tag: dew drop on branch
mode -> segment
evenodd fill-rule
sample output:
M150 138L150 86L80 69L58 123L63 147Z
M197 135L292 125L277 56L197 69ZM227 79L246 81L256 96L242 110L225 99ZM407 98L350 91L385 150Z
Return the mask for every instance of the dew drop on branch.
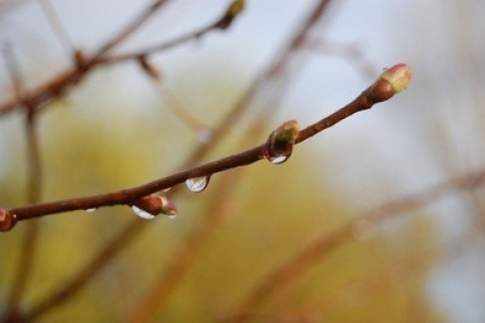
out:
M84 210L88 213L93 213L98 209L96 208L91 208Z
M138 217L146 220L150 220L155 218L155 216L135 206L131 206L131 208L136 216L138 216Z
M205 190L208 185L210 178L210 176L201 176L203 177L198 177L190 178L185 181L185 184L190 191L198 193L199 192L203 192L201 191Z
M268 157L268 159L271 163L276 164L281 164L288 160L289 156L290 155L278 155L280 156L276 156Z

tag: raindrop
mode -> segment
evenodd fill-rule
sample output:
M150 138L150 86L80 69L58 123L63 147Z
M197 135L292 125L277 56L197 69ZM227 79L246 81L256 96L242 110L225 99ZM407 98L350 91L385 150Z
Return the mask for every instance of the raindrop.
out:
M210 178L210 176L203 176L201 177L196 177L187 179L185 182L186 185L189 190L196 193L201 192L207 188Z
M177 213L175 213L167 215L168 218L172 220L176 218L177 217Z
M138 216L138 217L146 220L150 220L155 218L155 216L135 206L131 206L132 209L136 216Z
M84 210L88 213L92 213L96 211L98 209L96 208L91 208Z
M268 158L271 163L276 164L281 164L285 162L289 157L289 155L280 155L278 156L270 157Z

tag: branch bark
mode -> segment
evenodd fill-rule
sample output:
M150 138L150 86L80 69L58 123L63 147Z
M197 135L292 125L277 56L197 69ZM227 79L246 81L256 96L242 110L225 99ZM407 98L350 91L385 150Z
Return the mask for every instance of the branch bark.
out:
M47 215L69 211L90 209L116 205L131 205L138 199L185 182L187 179L208 176L230 169L251 164L265 158L267 152L268 142L239 153L189 169L181 171L160 179L138 186L117 191L85 197L69 199L11 209L9 211L18 222ZM380 77L377 81L364 91L353 101L330 115L298 132L295 143L298 144L358 112L369 109L375 104L391 98L395 93L390 86L389 82Z
M241 323L249 320L256 309L260 308L263 304L279 291L300 277L314 265L320 262L328 256L335 250L354 241L358 238L384 221L394 217L408 213L435 201L454 190L465 191L477 188L485 183L485 170L483 169L445 182L416 194L389 202L376 209L358 217L329 234L325 234L302 250L294 257L264 277L261 281L244 299L240 305L236 307L224 321Z

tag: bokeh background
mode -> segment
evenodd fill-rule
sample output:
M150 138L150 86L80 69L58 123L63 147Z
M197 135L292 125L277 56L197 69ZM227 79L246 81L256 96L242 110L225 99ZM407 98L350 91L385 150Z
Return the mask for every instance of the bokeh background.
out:
M212 215L218 219L186 274L152 319L165 322L213 322L238 303L265 275L301 251L308 243L387 201L419 191L458 175L485 167L482 140L484 133L484 23L485 2L469 0L458 1L334 0L310 35L288 86L277 93L278 81L258 95L241 121L232 126L231 134L206 160L221 157L260 142L277 124L295 118L304 126L341 107L372 82L383 68L403 61L413 67L414 81L407 91L370 111L354 116L298 147L289 161L278 166L263 161L239 172L213 176L207 189L199 194L185 192L175 198L180 214L173 220L162 216L150 221L147 229L71 300L42 317L41 322L122 322L134 311L195 227ZM248 0L246 9L228 31L214 32L174 49L150 57L163 76L162 91L132 62L97 69L60 100L52 101L40 120L40 136L45 180L42 199L46 201L107 191L135 185L171 173L200 141L200 136L175 114L171 105L183 106L195 118L210 128L218 123L277 52L317 1ZM253 322L484 322L485 270L483 231L483 190L457 192L418 210L375 226L364 236L330 254L252 313ZM43 218L33 273L22 307L27 309L73 275L134 216L128 207L102 208L93 213L77 212ZM37 1L1 0L0 5L0 42L12 44L28 88L36 86L71 64L64 45L58 42ZM105 0L99 1L51 0L73 44L90 53L150 1ZM222 0L173 0L115 52L122 53L166 40L217 19L229 2ZM8 208L25 204L26 158L21 113L0 119L0 206ZM14 277L25 223L21 223L13 231L0 235L0 305ZM266 119L263 137L247 131L249 125L261 118L259 111L279 102L282 108ZM4 63L0 65L1 100L9 98L13 92Z

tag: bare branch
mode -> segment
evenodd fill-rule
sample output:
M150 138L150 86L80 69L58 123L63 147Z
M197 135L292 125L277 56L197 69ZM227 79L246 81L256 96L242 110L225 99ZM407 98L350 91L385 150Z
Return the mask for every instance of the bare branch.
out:
M485 183L485 171L483 169L445 182L422 192L389 202L376 209L358 217L329 234L326 233L302 250L294 257L264 277L258 285L247 295L242 303L227 318L227 322L245 322L250 318L252 311L262 306L272 296L295 280L335 250L355 240L384 221L410 212L433 202L454 190L466 191L475 189Z
M11 209L10 213L14 215L17 221L21 221L34 218L68 211L81 210L117 205L131 205L138 199L153 193L184 183L187 179L212 175L219 172L238 167L248 165L265 158L268 148L268 143L264 143L251 149L203 165L179 172L163 178L135 187L107 193L80 198L70 199ZM378 80L351 102L339 110L302 130L296 136L294 143L298 144L354 114L360 111L369 109L375 104L387 100L393 96L397 91L393 89L393 85L385 77L386 71ZM389 72L398 68L408 68L402 65L398 65L388 70Z
M74 44L67 31L63 25L61 20L55 8L50 0L39 0L39 4L47 19L47 20L60 44L62 45L66 53L71 57L76 51Z
M35 252L36 251L38 232L38 225L37 221L33 221L28 224L21 246L21 250L19 262L15 273L16 275L9 294L7 302L7 308L6 321L15 321L18 316L18 307L27 286L32 272ZM28 175L26 187L26 194L28 203L33 204L39 202L42 182L42 174L37 132L34 106L30 105L25 105L25 122L28 170ZM24 83L20 74L17 61L11 47L5 47L4 52L4 56L15 91L16 97L20 99L23 93L23 89Z
M221 121L215 129L210 142L206 144L200 144L188 157L181 168L191 167L205 158L210 151L214 147L222 140L232 127L248 108L251 102L265 83L269 81L276 72L286 66L290 58L298 49L302 39L305 39L308 32L311 28L318 20L331 0L320 0L319 3L304 20L300 28L290 37L288 42L283 48L281 52L277 50L277 55L272 59L270 67L256 78L248 90ZM31 309L25 316L33 320L38 318L49 311L63 304L69 300L81 290L84 285L88 282L98 273L125 247L131 243L144 229L149 227L146 222L134 220L126 226L104 247L97 253L93 257L88 263L65 284L61 284ZM172 195L177 194L177 186L171 191Z

